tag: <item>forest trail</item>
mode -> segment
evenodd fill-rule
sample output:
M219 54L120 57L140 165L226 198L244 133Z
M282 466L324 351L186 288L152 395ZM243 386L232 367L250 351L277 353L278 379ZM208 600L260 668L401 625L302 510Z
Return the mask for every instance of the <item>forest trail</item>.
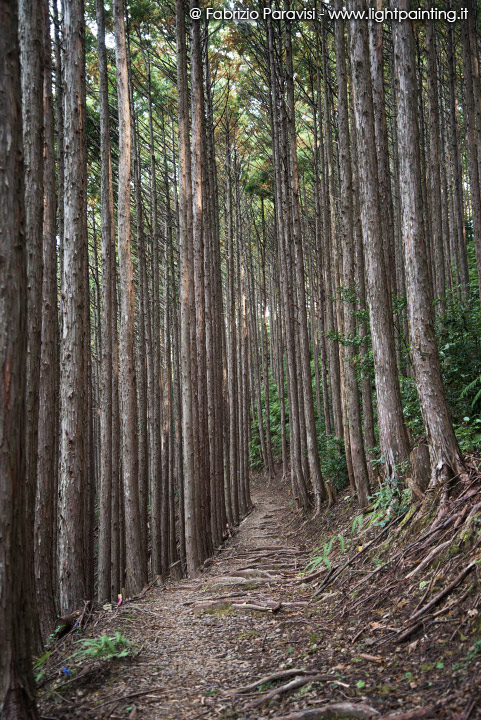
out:
M429 615L421 638L413 634L414 642L398 644L384 633L394 631L410 608L421 604L435 582L406 583L403 561L400 575L392 574L365 583L380 566L355 562L359 541L367 547L385 540L385 530L374 529L374 539L354 541L349 572L319 595L329 580L324 562L305 580L302 575L314 544L342 532L347 537L355 509L348 495L312 523L305 523L292 509L284 490L257 485L253 492L254 508L216 556L208 560L197 577L153 588L109 612L104 610L87 624L84 636L95 638L120 632L136 647L137 656L123 660L71 662L70 658L75 649L75 633L60 640L53 670L60 679L41 693L40 706L43 720L82 718L89 720L137 719L196 720L200 718L224 720L254 720L261 717L279 720L318 720L322 717L339 718L353 717L402 720L481 717L479 690L481 675L479 658L475 649L468 671L464 672L466 650L454 655L448 637L457 632L471 633L465 621L477 621L479 598L469 596L475 586L461 587L451 607L457 610L434 629ZM332 559L334 577L345 565L344 554ZM461 670L454 679L451 668L456 659ZM438 577L445 587L451 576L441 572ZM66 668L74 673L65 683L61 675ZM358 581L365 589L355 592ZM328 708L336 708L335 714L327 714Z
M195 579L169 582L166 586L152 589L140 600L129 602L100 619L90 630L94 636L119 630L141 650L134 660L91 671L75 683L77 695L62 712L55 711L55 717L108 718L167 718L171 719L259 717L259 710L246 708L252 698L245 694L233 696L230 691L264 676L292 666L295 643L300 641L290 637L289 628L304 621L299 617L313 594L310 588L304 593L292 581L305 563L308 553L305 547L299 547L290 526L296 519L282 494L257 488L254 494L254 509L243 521L221 551ZM53 707L49 701L42 717L52 716Z

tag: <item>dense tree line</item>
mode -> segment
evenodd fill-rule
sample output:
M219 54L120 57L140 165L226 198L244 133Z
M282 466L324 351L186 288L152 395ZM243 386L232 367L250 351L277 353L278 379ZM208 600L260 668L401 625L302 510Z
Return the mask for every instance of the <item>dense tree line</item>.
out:
M196 4L114 0L0 0L2 23L0 31L0 216L0 500L0 718L36 717L31 661L64 617L96 598L101 604L137 595L148 582L194 574L249 511L251 467L263 467L266 483L281 475L297 508L320 515L347 483L363 509L380 483L394 494L408 485L429 502L442 504L452 479L465 471L464 451L479 442L479 348L481 281L481 91L477 3L467 1L468 17L453 23L432 20L376 23L332 17L345 6L338 0L309 22L260 16L255 22L222 23L188 16ZM367 1L349 0L347 10L368 9ZM392 0L390 8L406 8L407 0Z

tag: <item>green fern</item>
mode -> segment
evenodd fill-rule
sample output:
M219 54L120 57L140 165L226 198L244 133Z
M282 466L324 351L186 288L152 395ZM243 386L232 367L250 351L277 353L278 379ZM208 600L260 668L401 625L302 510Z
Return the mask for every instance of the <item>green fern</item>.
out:
M465 386L461 392L460 397L463 398L476 388L477 385L481 385L481 375L472 381ZM471 404L471 409L474 407L481 396L481 387L477 392Z
M125 638L119 631L116 631L113 636L102 635L98 638L83 639L76 642L82 647L70 657L73 658L77 657L97 659L100 658L108 660L122 658L137 654L130 641Z

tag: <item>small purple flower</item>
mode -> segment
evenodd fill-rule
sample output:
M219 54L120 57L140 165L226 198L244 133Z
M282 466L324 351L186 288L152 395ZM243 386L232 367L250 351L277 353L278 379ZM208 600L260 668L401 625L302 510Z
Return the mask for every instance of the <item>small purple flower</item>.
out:
M65 667L62 668L62 673L68 676L70 676L72 675L72 671Z

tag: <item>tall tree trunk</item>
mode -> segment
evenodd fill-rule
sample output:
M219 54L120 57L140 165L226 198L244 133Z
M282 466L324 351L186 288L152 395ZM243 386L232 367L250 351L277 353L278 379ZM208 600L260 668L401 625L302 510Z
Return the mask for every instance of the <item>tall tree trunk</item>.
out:
M339 146L340 184L342 220L342 231L341 235L343 263L343 286L349 294L355 286L355 260L353 218L353 194L347 89L344 36L344 23L337 19L335 29L335 35L337 63ZM364 450L360 408L359 392L354 361L355 351L352 341L356 333L356 324L354 309L348 299L344 297L344 331L347 341L344 349L345 371L346 405L351 455L356 489L359 503L362 508L366 506L369 488L369 481ZM342 5L339 0L337 6L340 11Z
M75 610L87 596L85 569L84 523L88 489L88 465L86 453L88 448L88 425L87 404L88 371L85 360L86 335L85 320L85 304L89 302L85 290L85 270L87 266L87 181L86 150L84 8L82 0L65 0L64 25L64 61L65 97L64 104L64 151L65 155L64 198L64 214L65 230L61 301L63 322L62 329L60 376L60 431L58 545L60 612L65 613Z
M120 591L123 583L123 568L121 564L121 549L120 534L121 530L120 515L120 493L122 484L121 449L121 440L119 396L119 354L118 329L117 269L115 239L112 238L111 256L112 260L112 289L111 293L112 301L111 329L112 343L112 488L111 541L111 597L115 598Z
M200 561L212 553L212 545L210 515L211 509L209 474L210 463L207 418L206 351L205 283L204 262L204 245L207 241L208 229L205 202L204 107L203 74L201 38L201 20L193 20L191 28L191 76L192 168L193 243L195 318L195 336L197 379L196 387L198 423L198 450L196 482L199 501L197 509L196 528L199 541Z
M303 254L301 224L299 205L299 183L297 157L293 68L291 31L289 24L286 29L286 70L288 134L290 186L292 213L292 222L295 257L295 273L298 297L298 322L300 338L301 363L308 459L315 500L315 511L319 512L323 500L328 496L322 475L319 458L315 421L310 358L310 347L308 334L305 283L304 258Z
M451 25L448 29L448 58L449 80L449 128L451 159L452 164L453 206L456 231L456 244L457 260L459 265L462 285L461 289L463 297L466 297L469 283L469 278L466 247L466 235L464 214L463 182L460 153L458 107L458 102L456 88L456 74L454 29Z
M178 117L179 147L179 219L180 345L181 396L182 408L182 431L185 525L185 543L187 570L189 574L194 573L199 564L196 530L195 486L196 476L194 439L193 382L191 371L192 361L191 348L191 306L194 289L189 268L189 260L192 243L192 195L190 154L187 59L184 7L184 0L176 0L177 65Z
M56 500L58 476L57 450L58 426L56 408L58 372L58 330L56 212L57 207L56 196L54 124L52 87L50 26L45 5L44 10L44 51L46 60L43 91L44 97L45 136L44 145L44 192L43 247L42 310L41 353L39 393L38 453L35 521L35 580L42 638L45 644L54 627L56 612L55 602Z
M361 216L372 344L374 360L377 398L378 402L378 419L381 448L385 463L387 477L396 476L398 464L407 460L409 453L409 444L404 422L396 362L391 305L387 284L381 233L381 209L379 204L377 167L371 81L369 63L368 32L366 22L356 21L350 32L350 49L359 167L361 198ZM349 9L358 8L354 0L350 0ZM362 148L362 160L360 154Z
M434 295L439 301L436 305L436 314L444 315L446 307L445 295L446 291L446 281L444 261L444 249L442 223L440 149L439 145L440 133L439 101L438 94L436 37L435 32L435 21L429 19L426 24L427 68L428 99L429 115L430 163L429 173L430 185L431 219L432 239ZM432 0L429 0L428 7L432 5Z
M472 44L469 29L469 21L464 21L461 25L465 94L464 100L465 128L467 147L467 156L469 171L473 229L478 279L478 289L481 302L481 181L478 162L476 136L476 121L474 97L474 81L472 67L472 58L477 49Z
M26 396L28 418L26 440L26 492L27 532L31 534L28 548L33 550L33 541L37 477L39 392L42 292L42 239L44 194L43 151L43 106L44 46L43 27L48 21L48 12L43 11L46 0L19 0L19 27L22 91L23 137L25 172L25 228L27 243L27 363ZM36 604L32 602L33 645L40 648L40 631ZM31 552L27 558L27 572L34 578L34 558Z
M100 472L99 505L98 578L98 596L99 602L105 601L111 597L111 572L112 476L112 394L113 384L112 361L112 296L114 275L112 254L115 240L114 231L112 173L110 145L110 129L107 60L105 41L105 19L104 0L97 0L97 11L100 114L101 188L101 254L102 272L101 319L102 351L100 362L101 383L100 388L100 451L101 455Z
M385 264L388 280L388 287L391 295L396 295L397 291L394 258L395 254L394 245L393 207L389 163L388 138L386 119L386 114L384 82L383 41L384 28L382 23L369 22L369 37L370 59L373 99L374 118L378 167L379 195L383 210L381 215Z
M414 70L414 38L412 22L393 24L393 34L396 76L398 87L397 103L398 135L400 146L400 174L403 240L404 244L410 336L417 389L424 423L429 443L432 470L431 489L443 484L464 469L464 464L454 433L445 398L435 334L431 298L429 289L427 257L422 218L419 136L416 102L417 97ZM406 0L395 0L394 7L406 8Z
M0 246L0 354L0 418L0 499L2 510L0 514L0 535L2 539L0 569L0 715L3 720L30 720L38 717L35 707L30 641L31 633L30 599L35 588L25 582L29 577L27 570L27 555L34 549L27 545L30 535L27 530L26 467L25 445L26 431L26 405L25 401L27 357L27 267L24 204L24 174L22 146L21 88L18 37L18 10L16 0L0 0L0 11L2 26L0 34L0 95L5 103L0 114L0 225L3 231Z
M327 333L334 335L338 332L336 306L337 302L334 298L338 287L335 283L336 263L337 230L335 176L331 119L330 92L326 20L322 16L322 55L318 54L318 66L317 71L320 75L320 64L322 56L324 137L321 130L320 135L323 149L324 217L324 274L325 296L327 307ZM329 354L329 377L331 389L332 406L335 436L340 439L343 437L343 424L341 394L341 373L339 343L331 336L327 342ZM317 36L318 32L316 28L316 43L319 43ZM321 101L321 93L319 93L319 104Z
M118 203L118 249L121 291L121 313L119 363L122 427L122 467L125 515L126 551L126 575L125 586L128 594L139 592L145 582L147 573L145 556L142 552L139 500L138 473L137 408L134 348L134 325L135 305L133 271L131 251L130 210L131 148L130 108L123 0L114 0L114 25L117 72L117 88L119 112L119 180Z
M234 270L235 266L234 259L235 250L234 241L234 214L232 198L232 177L231 148L229 130L229 117L227 117L226 126L226 201L228 217L227 221L228 225L226 241L227 263L227 337L228 375L229 434L229 478L232 520L235 525L239 523L239 502L237 477L238 473L238 409L237 376L236 331L235 306L235 275Z

